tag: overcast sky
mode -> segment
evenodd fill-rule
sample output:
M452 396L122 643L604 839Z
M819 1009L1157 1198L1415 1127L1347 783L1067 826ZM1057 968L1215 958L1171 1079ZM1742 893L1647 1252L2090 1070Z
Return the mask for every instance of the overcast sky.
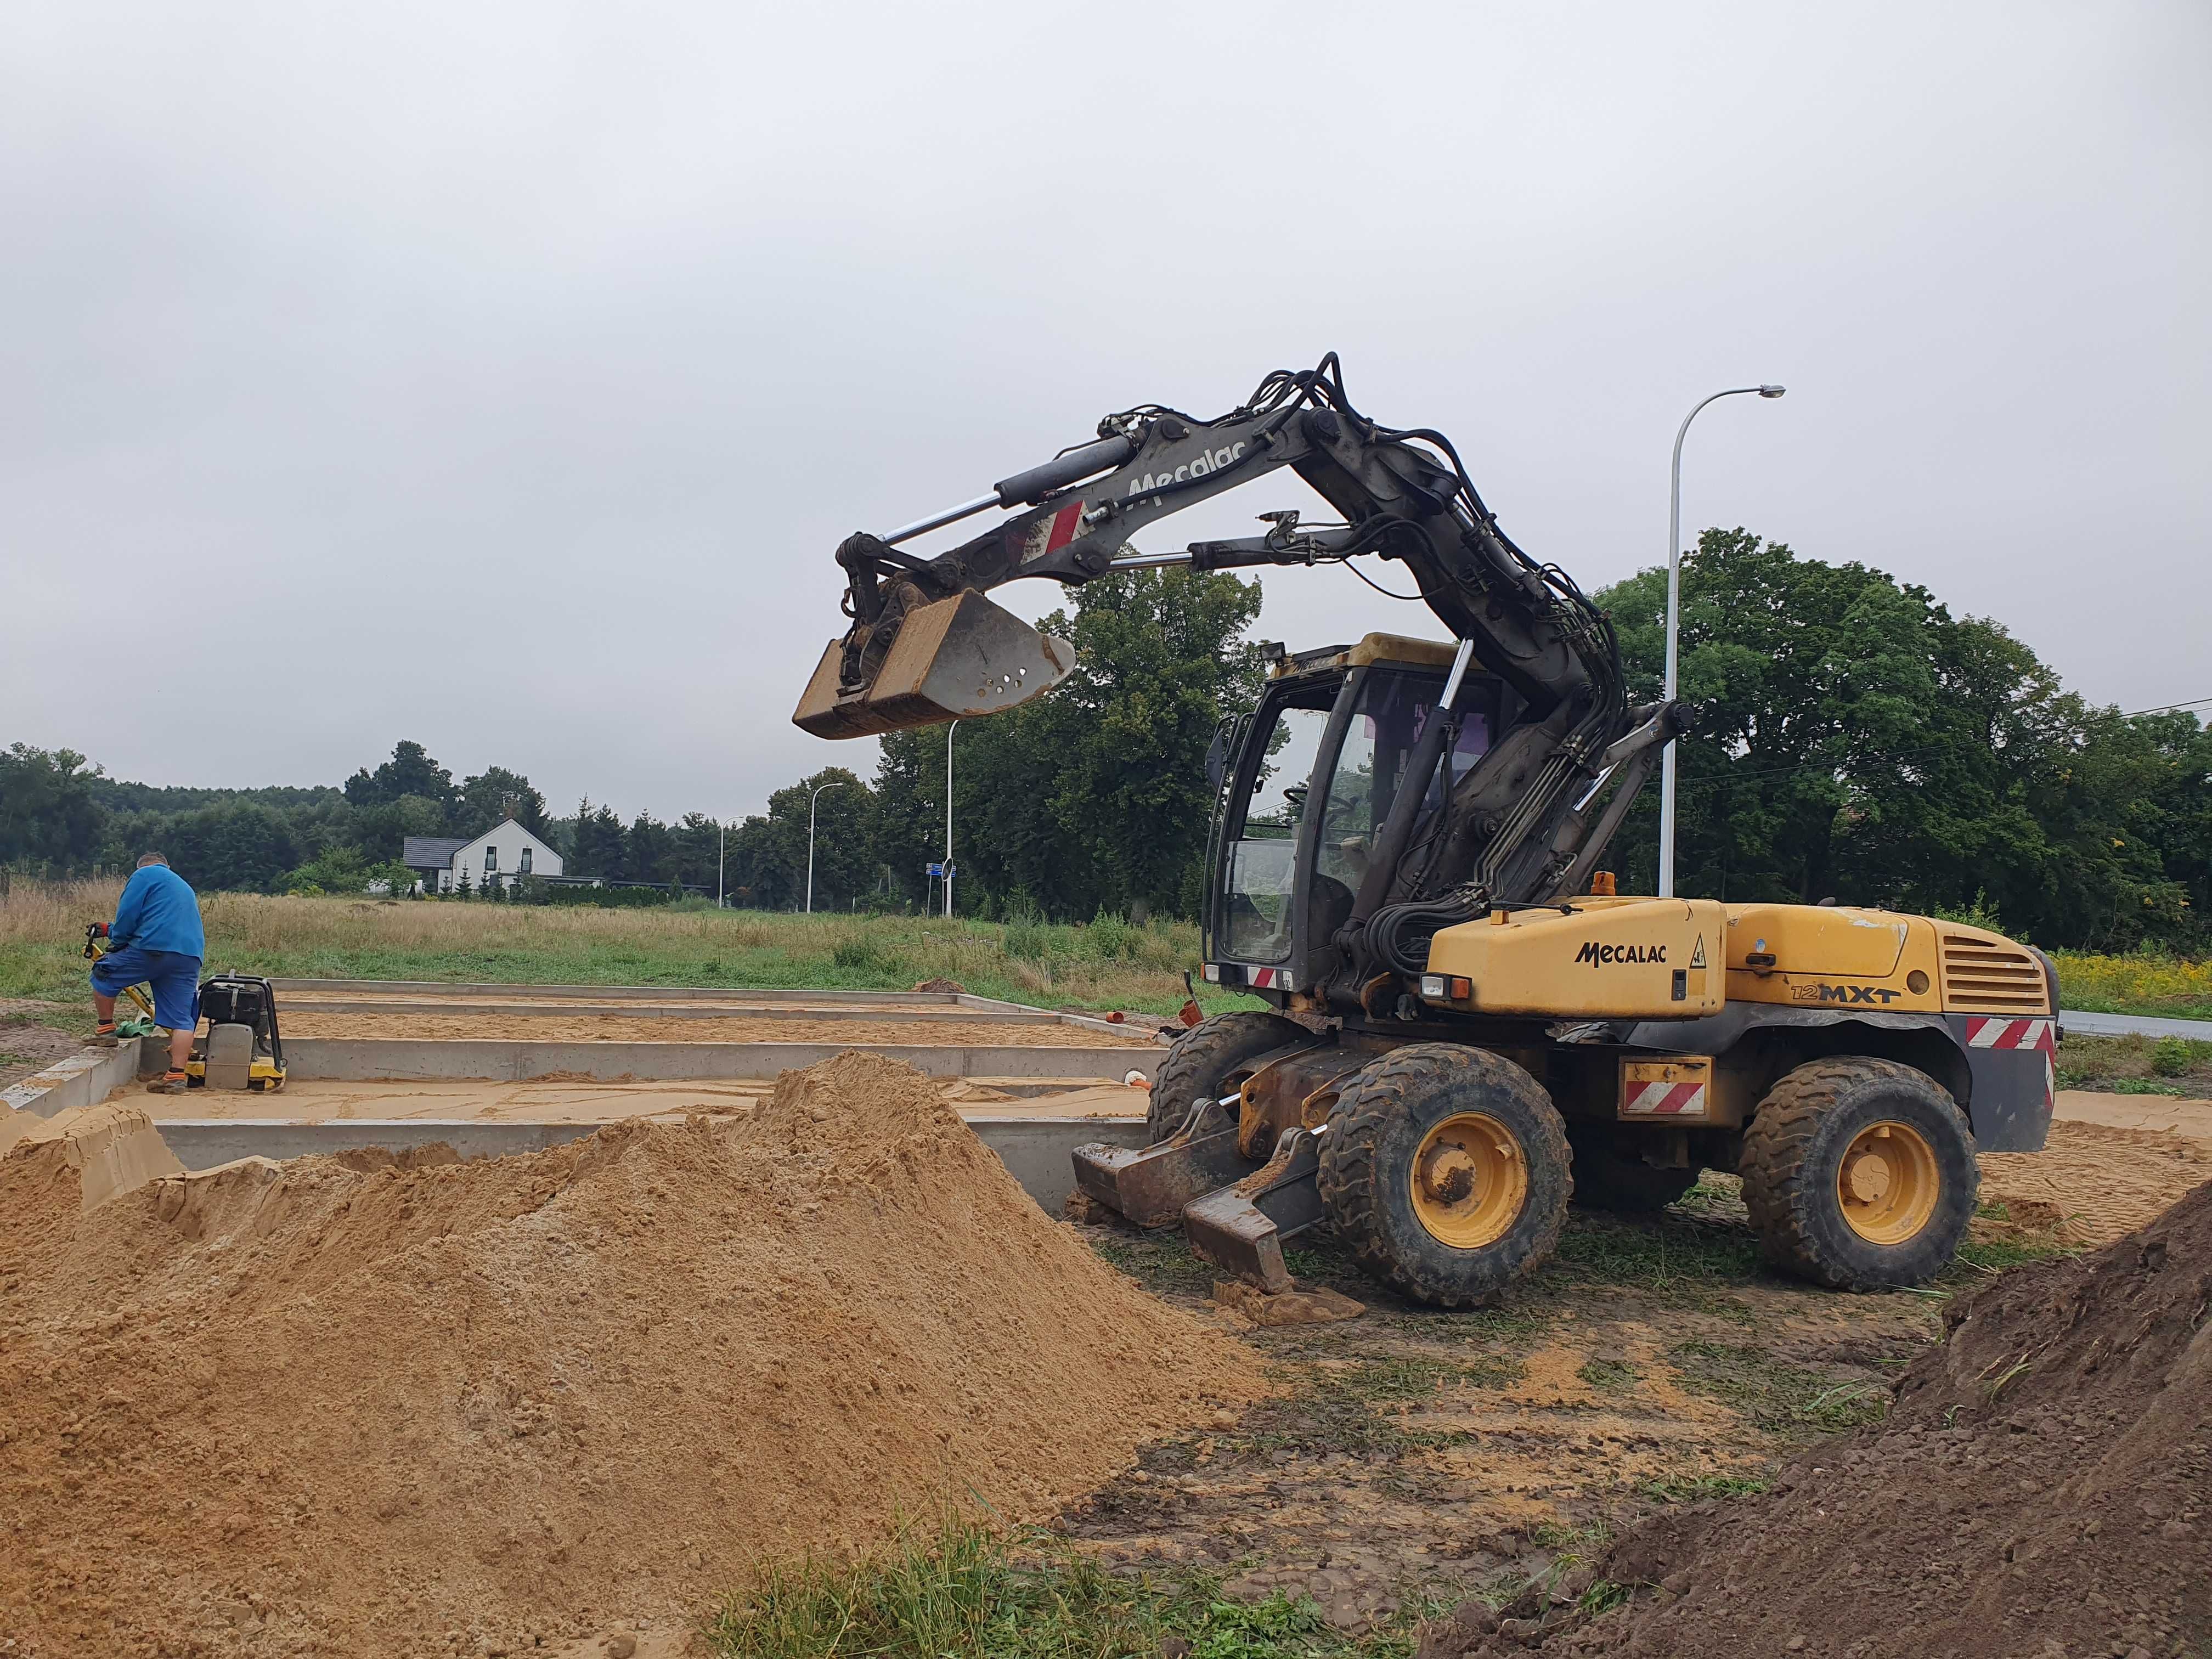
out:
M1340 351L1354 401L1380 419L1448 431L1509 532L1593 588L1664 558L1668 447L1689 404L1723 386L1784 381L1784 400L1729 399L1701 416L1686 452L1684 528L1741 524L1825 560L1865 559L2011 629L2088 696L2131 708L2212 694L2212 6L2173 4L1389 6L466 4L111 6L52 0L9 8L0 64L0 740L81 749L125 779L217 786L334 781L410 736L461 775L497 763L527 773L562 811L586 791L624 813L759 811L769 789L832 762L872 771L873 747L808 738L788 716L838 613L837 541L921 516L1089 436L1101 412L1156 400L1208 415L1238 403L1265 370ZM1268 574L1263 633L1301 646L1435 623L1334 571ZM1139 538L1154 551L1312 497L1282 472ZM1028 582L1000 595L1034 617L1060 592Z

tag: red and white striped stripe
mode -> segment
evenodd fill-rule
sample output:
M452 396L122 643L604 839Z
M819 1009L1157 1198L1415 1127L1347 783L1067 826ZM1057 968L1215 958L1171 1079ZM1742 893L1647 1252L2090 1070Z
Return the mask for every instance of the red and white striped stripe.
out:
M1625 1113L1638 1115L1705 1115L1707 1085L1702 1082L1679 1083L1656 1082L1628 1085L1622 1106Z
M1273 968L1256 968L1250 970L1249 985L1255 988L1267 988L1274 987L1279 970Z
M1057 551L1075 538L1079 530L1085 503L1080 501L1070 501L1048 520L1042 520L1029 530L1021 562L1025 563Z
M1970 1048L1994 1049L2033 1049L2048 1052L2055 1051L2055 1022L2049 1018L2014 1018L1999 1017L1970 1018L1967 1023L1967 1044Z

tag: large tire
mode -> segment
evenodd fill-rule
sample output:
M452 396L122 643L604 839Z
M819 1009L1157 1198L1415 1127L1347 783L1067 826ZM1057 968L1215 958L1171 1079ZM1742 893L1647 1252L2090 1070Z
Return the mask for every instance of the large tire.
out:
M1310 1036L1307 1029L1280 1015L1247 1009L1210 1017L1180 1036L1158 1069L1150 1093L1147 1111L1148 1139L1155 1144L1167 1139L1182 1127L1197 1099L1218 1099L1228 1091L1225 1079L1237 1068L1255 1056Z
M1650 1133L1632 1128L1624 1131L1610 1124L1578 1121L1568 1123L1567 1133L1574 1158L1574 1202L1579 1206L1628 1214L1651 1214L1677 1201L1695 1185L1702 1171L1697 1169L1654 1168L1633 1155L1636 1136Z
M1769 1260L1789 1273L1828 1287L1863 1290L1920 1285L1950 1262L1974 1212L1979 1179L1972 1133L1948 1091L1925 1073L1894 1061L1864 1055L1811 1060L1790 1072L1763 1098L1746 1133L1741 1169L1746 1206Z
M1560 1115L1541 1085L1523 1068L1485 1050L1438 1042L1401 1047L1358 1072L1336 1100L1320 1153L1318 1186L1328 1213L1367 1273L1413 1299L1448 1308L1476 1306L1547 1259L1557 1244L1572 1188L1571 1156Z

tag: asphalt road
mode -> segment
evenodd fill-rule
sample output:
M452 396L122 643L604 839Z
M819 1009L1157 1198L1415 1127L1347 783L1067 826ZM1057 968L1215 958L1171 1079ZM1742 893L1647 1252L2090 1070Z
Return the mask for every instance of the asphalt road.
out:
M2086 1035L2120 1035L2140 1034L2212 1041L2212 1020L2197 1020L2125 1014L2064 1011L2059 1018L2063 1030Z

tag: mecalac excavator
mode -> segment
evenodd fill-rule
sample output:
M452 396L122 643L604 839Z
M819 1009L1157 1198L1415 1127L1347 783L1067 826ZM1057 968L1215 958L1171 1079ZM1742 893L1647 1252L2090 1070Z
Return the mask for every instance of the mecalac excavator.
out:
M1042 576L1073 586L1124 571L1393 562L1451 636L1443 642L1382 635L1298 653L1268 647L1269 679L1257 708L1224 724L1206 761L1215 797L1204 929L1206 979L1271 1005L1212 1016L1181 1036L1157 1072L1144 1149L1085 1146L1074 1155L1081 1190L1143 1226L1180 1224L1201 1255L1267 1288L1287 1287L1281 1242L1327 1219L1368 1271L1407 1297L1449 1308L1476 1304L1548 1255L1571 1195L1611 1209L1655 1209L1680 1198L1706 1169L1740 1172L1751 1219L1777 1265L1830 1286L1911 1285L1948 1262L1976 1207L1977 1151L2040 1150L2051 1116L2058 987L2048 957L1987 930L1873 908L1617 896L1600 860L1686 711L1675 703L1631 705L1611 625L1563 571L1530 558L1503 532L1444 435L1377 424L1352 406L1334 354L1311 371L1271 373L1245 404L1211 421L1152 404L1105 416L1095 437L944 513L840 545L851 628L825 652L793 718L824 738L876 733L994 713L1046 693L1071 670L1074 654L984 597L1006 581ZM1264 534L1136 554L1129 538L1176 512L1287 466L1341 515L1328 525L1267 512ZM992 508L1006 515L951 551L922 558L899 544Z

